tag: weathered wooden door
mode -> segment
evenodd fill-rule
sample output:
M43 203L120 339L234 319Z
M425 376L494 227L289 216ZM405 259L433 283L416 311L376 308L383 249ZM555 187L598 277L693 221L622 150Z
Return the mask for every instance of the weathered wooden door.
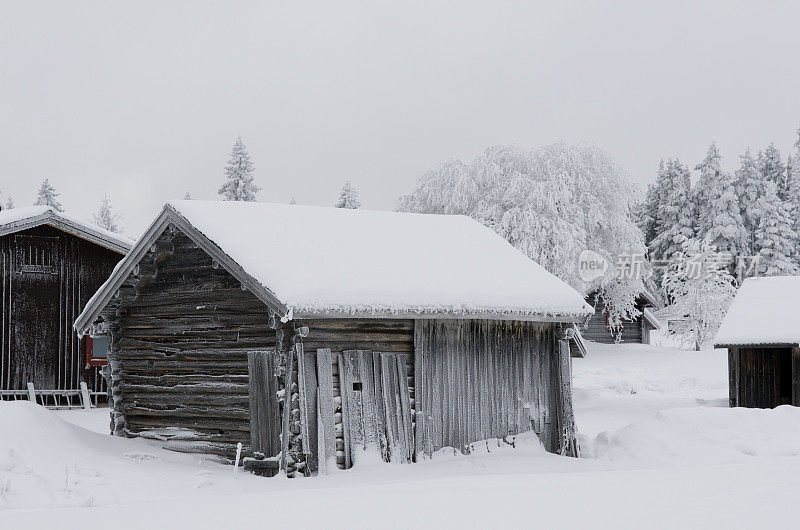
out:
M280 434L281 430L280 411L277 396L278 385L274 370L275 351L270 350L258 350L248 352L249 391L251 447L254 452L260 452L269 457L276 456L280 451Z
M70 326L71 322L62 321L59 314L60 286L59 237L15 236L12 247L11 310L13 343L11 359L11 368L14 381L11 387L22 388L30 381L38 388L57 389L57 372L63 361L60 357L60 343L64 326Z
M375 352L367 350L351 350L333 353L327 348L303 354L302 347L299 352L301 356L299 371L301 416L310 472L324 473L336 467L349 468L361 458L375 457L394 462L410 462L414 453L413 414L411 402L411 388L408 375L410 360L407 354Z

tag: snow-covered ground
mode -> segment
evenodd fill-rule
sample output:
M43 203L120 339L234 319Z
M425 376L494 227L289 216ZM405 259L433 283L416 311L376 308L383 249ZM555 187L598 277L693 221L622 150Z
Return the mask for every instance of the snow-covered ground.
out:
M800 492L800 409L785 407L770 411L726 408L726 357L723 351L692 352L651 346L589 344L589 358L574 360L576 413L585 459L570 459L547 454L528 436L518 437L515 449L504 443L488 442L468 457L442 453L430 461L415 465L375 464L315 479L259 479L199 457L162 451L142 441L113 438L93 431L106 432L107 416L105 410L52 412L24 403L0 404L0 528L80 528L100 524L123 528L229 528L291 524L314 528L360 527L517 528L754 528L784 525L800 516L800 508L794 500Z

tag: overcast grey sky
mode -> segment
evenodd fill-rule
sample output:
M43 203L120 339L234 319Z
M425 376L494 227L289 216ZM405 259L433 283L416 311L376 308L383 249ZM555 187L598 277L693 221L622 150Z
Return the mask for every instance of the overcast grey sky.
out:
M215 198L234 138L241 134L255 162L261 201L331 205L346 178L355 182L366 208L391 209L399 195L409 190L420 172L451 157L470 159L491 144L513 144L530 149L556 141L588 141L605 149L640 183L652 182L659 158L677 156L693 166L702 158L709 142L717 140L729 169L747 145L759 150L772 141L788 156L800 121L800 7L791 3L743 2L545 2L363 2L286 3L212 2L12 2L0 1L0 199L12 195L17 205L30 204L43 177L50 177L69 213L86 218L107 192L131 234L142 230L164 202L190 192L194 198Z

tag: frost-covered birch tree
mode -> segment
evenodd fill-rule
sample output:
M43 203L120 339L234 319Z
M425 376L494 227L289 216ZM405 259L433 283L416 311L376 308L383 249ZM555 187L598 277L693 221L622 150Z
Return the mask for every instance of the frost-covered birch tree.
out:
M62 205L57 199L59 195L55 190L55 188L49 183L49 179L45 178L40 187L34 205L44 205L49 206L60 212L64 212Z
M358 197L358 193L354 185L348 180L347 180L341 190L338 200L335 205L336 208L357 209L361 207Z
M98 212L93 214L93 218L94 224L104 229L115 233L120 232L120 229L117 222L121 219L120 215L113 213L110 201L105 195Z
M586 249L595 250L614 264L619 255L645 254L643 235L632 219L631 212L639 193L622 169L602 150L586 145L569 146L563 143L556 143L531 152L508 146L491 147L471 161L450 160L421 174L413 191L399 200L398 210L411 212L468 215L494 230L521 251L583 293L599 288L599 296L611 309L613 318L631 318L639 315L632 302L643 288L641 276L620 280L606 277L594 282L585 282L579 277L577 263L580 252Z
M704 244L717 252L730 252L734 257L748 253L747 234L742 221L739 200L736 193L733 176L721 168L721 156L715 144L712 143L704 160L695 168L701 172L695 193L698 212L698 227L697 234Z
M764 194L759 200L759 208L761 212L760 222L755 234L755 246L759 259L759 273L764 276L787 275L795 275L799 272L796 259L797 251L797 234L794 230L789 203L778 196L776 184L772 180L765 182Z
M668 298L674 301L672 307L675 314L684 315L688 318L692 333L693 347L699 351L704 344L714 336L735 294L734 279L724 267L715 267L715 251L707 245L696 241L690 241L685 244L684 252L678 254L665 274L663 284Z
M221 187L218 192L223 198L223 200L232 201L256 201L256 194L261 188L254 184L254 166L243 142L241 137L238 137L234 144L229 160L224 170L226 181Z

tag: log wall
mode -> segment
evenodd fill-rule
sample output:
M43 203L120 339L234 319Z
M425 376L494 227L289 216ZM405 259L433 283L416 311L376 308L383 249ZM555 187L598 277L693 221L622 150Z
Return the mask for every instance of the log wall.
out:
M180 232L165 231L101 315L112 332L112 351L109 360L112 368L115 434L161 439L166 448L234 457L236 442L240 442L250 451L250 408L248 354L257 351L274 351L275 331L270 328L270 317L268 308Z

